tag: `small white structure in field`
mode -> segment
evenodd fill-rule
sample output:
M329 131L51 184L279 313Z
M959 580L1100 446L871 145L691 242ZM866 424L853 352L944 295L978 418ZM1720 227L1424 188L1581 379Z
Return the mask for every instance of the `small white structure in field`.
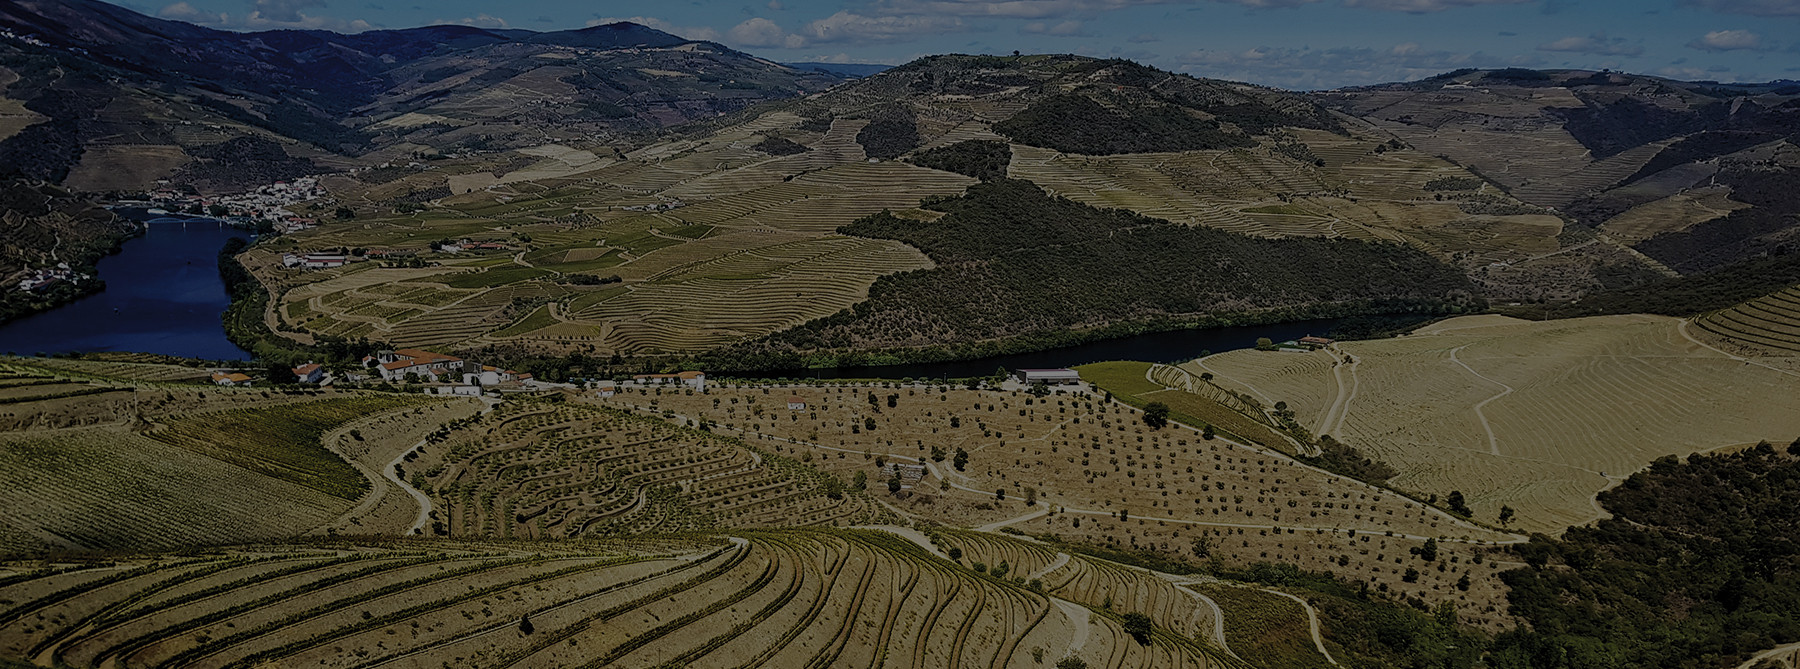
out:
M788 407L790 411L806 411L807 405L803 398L796 396L791 396L788 401Z
M705 373L697 371L685 371L675 374L652 374L634 375L633 380L645 385L676 385L685 386L704 393L706 380Z
M1062 385L1079 383L1081 379L1078 372L1068 369L1021 369L1015 371L1014 376L1020 381L1027 384L1044 383L1050 385Z
M231 373L220 371L212 374L211 378L214 383L219 386L239 386L246 387L253 385L253 379L245 374L239 373Z

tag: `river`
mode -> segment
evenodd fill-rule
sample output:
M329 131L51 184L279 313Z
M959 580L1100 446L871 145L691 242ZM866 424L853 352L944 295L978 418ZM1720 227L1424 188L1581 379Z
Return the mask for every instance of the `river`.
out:
M46 353L117 351L142 352L215 360L242 360L251 357L225 337L221 318L230 301L218 272L217 255L228 238L250 238L246 232L210 219L152 216L139 211L119 211L121 215L149 223L146 234L125 242L119 253L105 257L97 263L98 278L106 282L105 290L77 301L0 326L0 351L23 355Z
M1150 333L1056 349L963 361L883 366L753 372L745 374L720 374L726 377L770 377L835 379L842 378L962 378L992 375L1000 366L1007 369L1062 368L1097 362L1124 360L1167 363L1186 362L1209 351L1214 353L1254 347L1257 339L1266 337L1277 343L1310 335L1327 336L1343 319L1319 319L1266 325L1230 327Z

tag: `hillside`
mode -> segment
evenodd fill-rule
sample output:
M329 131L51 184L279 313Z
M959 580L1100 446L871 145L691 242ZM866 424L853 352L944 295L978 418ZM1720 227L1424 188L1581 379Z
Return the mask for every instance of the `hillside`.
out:
M1126 62L1070 56L943 56L924 59L813 95L690 125L635 149L578 141L367 171L327 180L334 196L354 204L356 224L326 226L282 240L281 250L345 247L421 254L426 268L381 268L370 262L327 272L297 273L273 266L275 246L246 256L279 305L271 320L300 332L376 339L402 345L454 344L483 355L530 356L578 349L621 354L695 354L762 338L864 303L879 276L945 264L915 239L844 226L885 210L904 220L933 221L946 212L919 203L956 196L978 180L1019 179L1086 207L1121 210L1168 221L1164 234L1236 240L1216 251L1225 256L1304 248L1309 261L1340 269L1377 255L1401 253L1417 271L1472 275L1475 281L1425 282L1440 302L1451 284L1465 302L1527 294L1572 297L1600 286L1599 269L1610 267L1626 275L1654 271L1624 250L1562 235L1562 220L1507 196L1456 164L1396 145L1388 136L1349 127L1304 97L1260 87L1186 77ZM1071 102L1076 104L1176 132L1205 129L1192 150L1098 155L1059 151L1000 134L1035 105ZM1079 327L1142 327L1159 319L1299 307L1321 286L1108 309L1055 325L1035 322L957 333L963 341ZM433 253L428 242L463 239L497 244L513 253ZM1488 275L1493 266L1543 257L1546 271L1503 281ZM1133 272L1130 249L1087 263L1096 276ZM1393 297L1332 271L1351 280L1328 301L1355 302ZM910 346L897 331L866 346Z
M0 176L0 287L0 323L56 306L101 287L94 278L94 264L138 231L135 225L57 186L23 178ZM61 280L30 291L16 289L20 282L44 270L55 270L59 264L67 264L75 274L85 275L86 279Z
M1800 162L1800 89L1787 85L1695 83L1613 72L1511 70L1460 70L1420 81L1318 93L1316 100L1392 135L1410 146L1462 164L1525 203L1559 209L1593 234L1594 244L1627 248L1654 262L1658 272L1702 275L1794 246L1800 238L1800 203L1793 200ZM1622 289L1653 281L1655 276L1609 270L1604 289ZM1523 266L1497 272L1518 273Z
M0 4L0 27L32 40L0 44L0 79L9 102L43 118L0 133L0 155L14 156L26 174L91 190L142 189L162 177L183 180L181 171L204 147L244 136L275 141L294 157L321 161L316 171L326 171L354 155L372 163L424 153L517 147L525 136L541 143L544 128L556 127L562 138L602 139L732 112L756 102L814 92L841 80L838 75L777 65L709 42L693 42L631 23L549 33L443 26L344 34L321 31L226 32L149 17L96 0L10 0ZM253 171L238 182L198 182L210 190L229 191L263 183Z
M788 330L744 349L749 361L733 360L730 350L715 364L760 369L795 366L757 358L763 353L848 353L872 348L915 349L944 346L963 356L980 349L968 345L1017 337L1076 338L1082 330L1129 324L1178 324L1210 318L1259 318L1275 311L1288 320L1310 315L1471 309L1472 287L1459 271L1400 244L1314 238L1267 239L1172 223L1052 198L1028 181L1007 180L970 187L964 196L927 205L943 217L923 222L880 213L839 229L845 235L902 241L925 252L938 266L877 279L866 300L847 311Z

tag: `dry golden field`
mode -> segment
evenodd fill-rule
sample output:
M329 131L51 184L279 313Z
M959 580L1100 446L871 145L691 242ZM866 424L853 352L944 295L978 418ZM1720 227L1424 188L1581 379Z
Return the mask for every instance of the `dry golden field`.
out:
M1531 323L1492 315L1450 319L1396 339L1340 343L1335 351L1298 354L1237 351L1190 363L1190 368L1213 370L1216 382L1259 397L1289 402L1301 423L1390 463L1402 473L1390 483L1402 489L1439 496L1462 490L1479 520L1493 523L1503 504L1518 511L1513 527L1548 532L1589 521L1598 514L1592 496L1659 457L1747 445L1763 440L1786 444L1800 435L1800 376L1730 355L1688 337L1681 320L1654 316L1617 316Z

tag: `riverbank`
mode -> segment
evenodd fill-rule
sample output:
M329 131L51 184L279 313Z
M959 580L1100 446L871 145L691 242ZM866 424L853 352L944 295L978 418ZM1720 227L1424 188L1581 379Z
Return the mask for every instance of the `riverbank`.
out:
M85 295L67 303L0 325L0 350L23 354L128 351L210 360L245 360L251 356L226 339L219 320L229 301L217 268L216 254L230 238L247 239L246 233L209 219L179 219L152 217L139 224L142 233L123 241L116 253L102 256L95 265L97 280L106 282L106 289Z

